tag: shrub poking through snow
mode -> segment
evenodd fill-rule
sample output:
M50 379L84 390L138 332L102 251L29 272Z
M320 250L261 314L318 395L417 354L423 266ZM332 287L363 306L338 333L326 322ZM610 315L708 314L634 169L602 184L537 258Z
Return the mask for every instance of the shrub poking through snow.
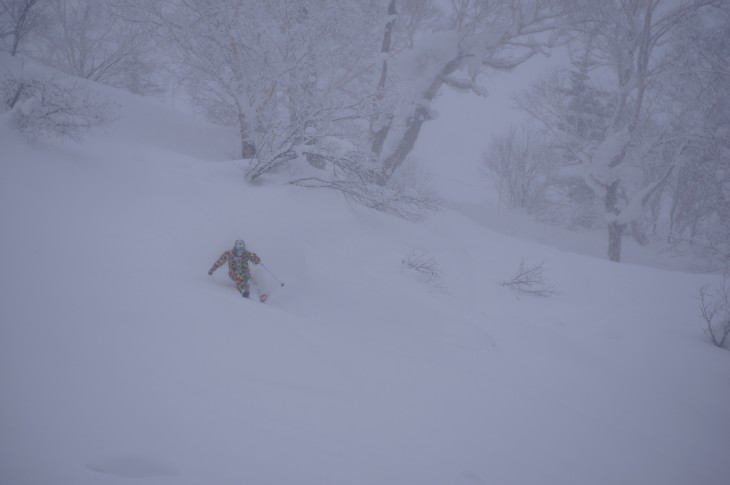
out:
M516 291L519 295L524 294L548 297L556 294L557 292L554 288L545 281L544 272L544 263L533 266L527 266L523 258L517 271L512 278L501 283L502 286L508 287Z
M700 289L699 294L701 315L706 325L706 331L714 345L721 348L727 348L728 340L730 333L730 290L729 286L730 274L725 270L722 281L719 287L711 288L704 286Z
M70 138L79 141L83 133L94 126L103 125L112 121L110 106L104 101L96 98L77 84L61 82L53 79L36 79L8 76L0 81L0 96L5 109L12 110L15 124L25 134L32 138L47 137Z
M411 250L408 254L402 261L402 270L413 274L422 282L432 287L442 289L444 286L443 277L443 273L439 267L435 258L429 255L416 250Z

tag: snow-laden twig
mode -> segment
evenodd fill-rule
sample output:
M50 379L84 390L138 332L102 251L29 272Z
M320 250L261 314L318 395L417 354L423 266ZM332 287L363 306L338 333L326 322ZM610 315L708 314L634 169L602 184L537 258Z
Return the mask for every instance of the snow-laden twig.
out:
M419 251L411 250L408 254L402 261L402 270L414 273L424 283L432 287L440 289L444 288L443 273L439 267L435 258Z
M724 348L730 334L730 289L729 284L730 274L726 271L723 275L723 279L719 287L711 290L708 286L703 286L699 291L699 295L701 315L706 325L708 335L715 346Z
M515 275L510 279L501 283L502 286L508 287L514 290L519 294L526 294L547 297L557 294L556 290L546 282L543 273L545 264L541 263L539 265L528 267L523 258Z

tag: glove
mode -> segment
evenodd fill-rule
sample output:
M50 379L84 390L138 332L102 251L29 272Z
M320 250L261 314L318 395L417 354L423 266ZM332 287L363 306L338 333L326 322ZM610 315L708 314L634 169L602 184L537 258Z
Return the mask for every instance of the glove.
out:
M211 270L209 270L208 273L209 276L212 276L213 275L213 271Z

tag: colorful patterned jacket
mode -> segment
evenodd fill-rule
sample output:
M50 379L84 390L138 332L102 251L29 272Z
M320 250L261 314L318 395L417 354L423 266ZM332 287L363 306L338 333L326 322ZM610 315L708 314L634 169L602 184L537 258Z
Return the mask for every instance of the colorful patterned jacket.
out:
M259 264L261 261L259 257L254 253L249 251L244 251L242 255L238 255L232 250L228 250L221 255L211 268L208 273L210 275L226 262L228 262L230 278L234 280L248 280L250 277L250 273L248 265L249 261L255 264Z

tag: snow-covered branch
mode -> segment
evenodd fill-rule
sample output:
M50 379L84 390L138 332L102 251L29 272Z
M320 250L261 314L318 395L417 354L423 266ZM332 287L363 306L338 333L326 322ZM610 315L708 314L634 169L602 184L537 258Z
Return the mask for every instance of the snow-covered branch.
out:
M707 332L713 344L717 347L724 348L730 334L730 275L725 270L721 284L712 290L706 286L702 287L699 291L700 309L700 313L705 323Z
M533 266L527 266L524 260L521 260L517 272L508 280L501 283L501 285L512 289L516 291L518 295L524 294L545 297L549 297L558 294L556 290L546 282L544 274L544 263Z

